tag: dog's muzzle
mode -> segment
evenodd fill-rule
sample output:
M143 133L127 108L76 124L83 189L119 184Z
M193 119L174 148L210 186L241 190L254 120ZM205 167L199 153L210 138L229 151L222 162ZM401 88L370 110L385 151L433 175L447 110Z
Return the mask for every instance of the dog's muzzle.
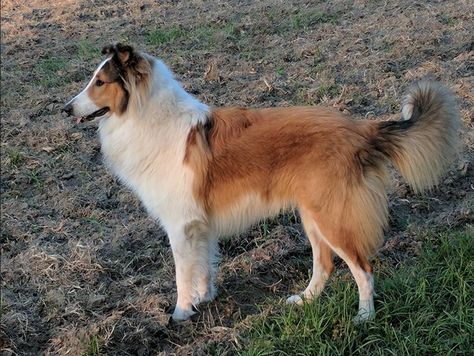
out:
M66 104L63 108L62 111L63 113L64 111L67 115L68 116L72 116L73 112L73 107L71 103Z
M77 122L77 123L90 121L95 118L98 117L105 115L111 109L108 107L104 107L86 116L78 117ZM63 107L62 111L66 113L68 117L73 115L73 106L70 102Z

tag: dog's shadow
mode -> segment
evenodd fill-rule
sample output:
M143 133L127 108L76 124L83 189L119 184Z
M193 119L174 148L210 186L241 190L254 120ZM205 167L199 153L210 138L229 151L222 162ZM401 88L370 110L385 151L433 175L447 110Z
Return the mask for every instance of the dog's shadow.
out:
M243 260L238 263L231 261L225 261L222 266L218 283L218 296L214 301L200 305L198 309L198 313L192 320L205 323L209 326L220 326L231 327L248 316L257 314L261 311L260 306L268 300L281 300L298 291L308 282L308 271L311 267L311 250L308 245L295 242L289 249L279 249L279 253L275 256L266 257L264 252L257 250L249 251L248 256L244 256Z

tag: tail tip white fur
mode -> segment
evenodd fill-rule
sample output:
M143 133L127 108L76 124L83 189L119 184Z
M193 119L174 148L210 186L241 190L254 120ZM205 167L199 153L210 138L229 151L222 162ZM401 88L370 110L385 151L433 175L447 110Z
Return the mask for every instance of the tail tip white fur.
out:
M402 107L402 120L407 121L405 120L410 120L413 114L414 106L414 104L413 104L410 96L406 98L405 102Z

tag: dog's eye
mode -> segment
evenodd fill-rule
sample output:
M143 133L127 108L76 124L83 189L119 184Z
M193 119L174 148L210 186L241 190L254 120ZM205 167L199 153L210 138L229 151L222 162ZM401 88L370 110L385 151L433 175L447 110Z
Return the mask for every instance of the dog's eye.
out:
M98 79L95 84L99 87L103 85L104 83L102 80Z

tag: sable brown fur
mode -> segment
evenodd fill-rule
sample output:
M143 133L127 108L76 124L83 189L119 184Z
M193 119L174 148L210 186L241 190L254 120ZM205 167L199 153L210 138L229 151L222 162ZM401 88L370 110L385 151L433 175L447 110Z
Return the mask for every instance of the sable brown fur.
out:
M387 163L393 161L410 183L418 190L434 185L446 165L445 155L452 157L456 139L458 119L455 106L449 94L434 84L419 83L412 92L419 96L413 99L416 103L410 120L385 122L352 120L332 110L316 107L302 107L259 109L219 108L212 110L207 125L198 125L189 133L185 161L196 173L194 185L195 196L201 203L210 217L221 214L249 193L256 193L265 204L303 209L309 212L332 247L341 249L368 271L370 267L367 260L383 241L383 230L387 223L388 214L386 188L388 181Z
M186 160L196 172L195 192L211 216L227 210L247 193L255 191L263 201L269 204L273 203L307 209L312 212L326 235L333 235L334 246L357 251L364 257L378 245L385 220L379 216L377 203L386 198L371 186L384 187L386 175L384 168L376 167L366 169L359 156L360 152L370 148L370 133L373 123L353 121L325 108L297 108L252 110L234 108L213 110L210 118L211 126L208 132L201 125L190 132ZM370 213L357 213L350 207L364 202ZM366 234L368 243L361 242L356 238L361 234ZM344 226L344 221L352 221L351 226ZM367 226L379 226L369 232Z

